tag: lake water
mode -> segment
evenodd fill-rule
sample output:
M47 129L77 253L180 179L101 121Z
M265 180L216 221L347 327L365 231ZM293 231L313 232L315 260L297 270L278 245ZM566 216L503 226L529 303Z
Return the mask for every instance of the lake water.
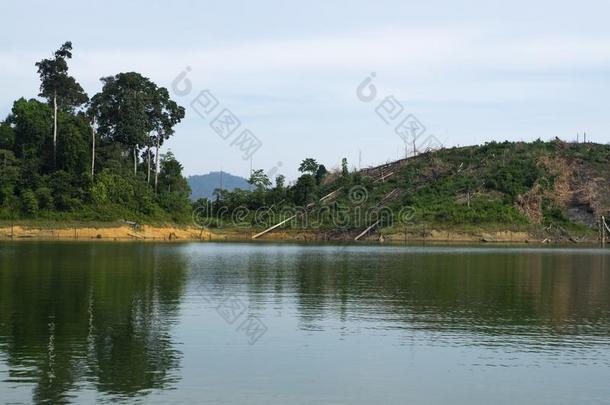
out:
M206 243L202 244L8 242L0 244L0 403L94 403L311 404L395 404L418 403L485 404L544 403L548 404L610 403L610 250L537 248L358 246Z

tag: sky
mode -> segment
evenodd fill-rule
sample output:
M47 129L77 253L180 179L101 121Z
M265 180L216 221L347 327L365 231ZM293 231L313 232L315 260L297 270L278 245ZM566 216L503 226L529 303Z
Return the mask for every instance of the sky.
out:
M445 146L478 144L490 141L552 139L574 140L586 132L589 141L610 143L610 30L608 1L499 1L495 0L359 1L312 0L305 2L273 1L97 1L19 1L0 4L0 117L7 116L15 99L37 97L39 84L34 62L49 57L64 41L71 40L74 48L69 70L91 96L101 90L100 77L135 70L169 90L173 98L186 108L186 116L163 149L170 149L183 164L187 176L221 170L244 176L259 167L272 176L281 173L294 180L300 160L312 156L329 169L338 168L344 156L352 167L365 167L397 159L412 151L412 139L397 135L396 126L416 120L416 148L422 150L430 139ZM228 129L219 124L229 111L241 124Z

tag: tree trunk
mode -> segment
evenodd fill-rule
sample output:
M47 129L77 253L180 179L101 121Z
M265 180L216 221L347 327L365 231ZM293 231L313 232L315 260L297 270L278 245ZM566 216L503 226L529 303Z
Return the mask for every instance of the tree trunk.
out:
M150 184L151 162L151 158L150 147L147 147L147 183Z
M155 193L157 193L158 178L159 168L159 160L160 134L157 134L156 144L155 165L155 180L154 185Z
M96 135L95 130L95 117L93 118L92 129L92 155L91 170L91 174L92 180L94 176L95 158Z
M53 137L53 152L54 166L56 166L56 159L57 139L57 109L58 111L57 104L57 97L56 93L54 93L53 100L54 116Z
M138 174L137 173L137 154L136 147L133 148L134 167L134 175Z

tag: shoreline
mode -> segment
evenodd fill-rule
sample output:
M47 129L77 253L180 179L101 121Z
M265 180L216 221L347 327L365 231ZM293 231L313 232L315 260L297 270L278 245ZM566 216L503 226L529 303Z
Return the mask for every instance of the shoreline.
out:
M186 240L200 240L211 237L210 232L193 227L181 227L176 225L166 226L143 225L136 227L125 224L120 225L96 226L92 225L56 226L15 225L0 227L0 240L10 240L14 241L35 240L80 241L163 241Z
M281 230L266 235L253 241L252 236L258 231L254 229L243 229L221 228L216 230L204 229L192 226L168 225L145 225L137 226L110 223L98 225L77 224L71 225L53 226L17 224L9 226L4 225L0 226L0 241L20 241L29 240L52 241L200 241L242 241L259 242L270 241L339 242L353 241L353 237L350 233L340 234L331 231ZM366 243L382 243L387 242L391 244L402 243L470 243L493 244L542 244L565 245L585 245L596 244L598 241L590 237L579 240L569 239L554 239L525 231L453 230L428 229L423 233L418 231L394 232L382 231L361 240Z

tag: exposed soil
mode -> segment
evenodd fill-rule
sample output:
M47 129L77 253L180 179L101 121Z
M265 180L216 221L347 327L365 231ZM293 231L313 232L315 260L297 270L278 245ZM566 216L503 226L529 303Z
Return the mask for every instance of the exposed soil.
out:
M73 241L77 240L122 241L250 241L256 230L240 229L222 229L214 230L191 227L167 226L153 226L145 225L134 227L128 225L114 226L41 227L20 225L0 227L0 240L52 240ZM559 232L541 231L536 233L521 231L468 231L427 229L423 231L393 232L386 230L376 230L361 241L371 242L452 242L485 243L565 243L595 242L594 238L589 238L576 240ZM353 242L355 237L361 230L343 231L338 230L326 231L316 231L284 229L269 233L261 237L256 241L310 241L319 242L330 241Z
M6 227L0 228L0 239L5 239L22 240L26 239L49 240L152 240L160 241L161 240L171 241L176 240L197 240L201 239L208 240L212 239L212 234L208 231L199 229L194 227L175 227L171 226L159 227L145 225L138 227L134 227L126 225L120 226L98 227L63 227L59 228L35 227L15 225L14 227Z

